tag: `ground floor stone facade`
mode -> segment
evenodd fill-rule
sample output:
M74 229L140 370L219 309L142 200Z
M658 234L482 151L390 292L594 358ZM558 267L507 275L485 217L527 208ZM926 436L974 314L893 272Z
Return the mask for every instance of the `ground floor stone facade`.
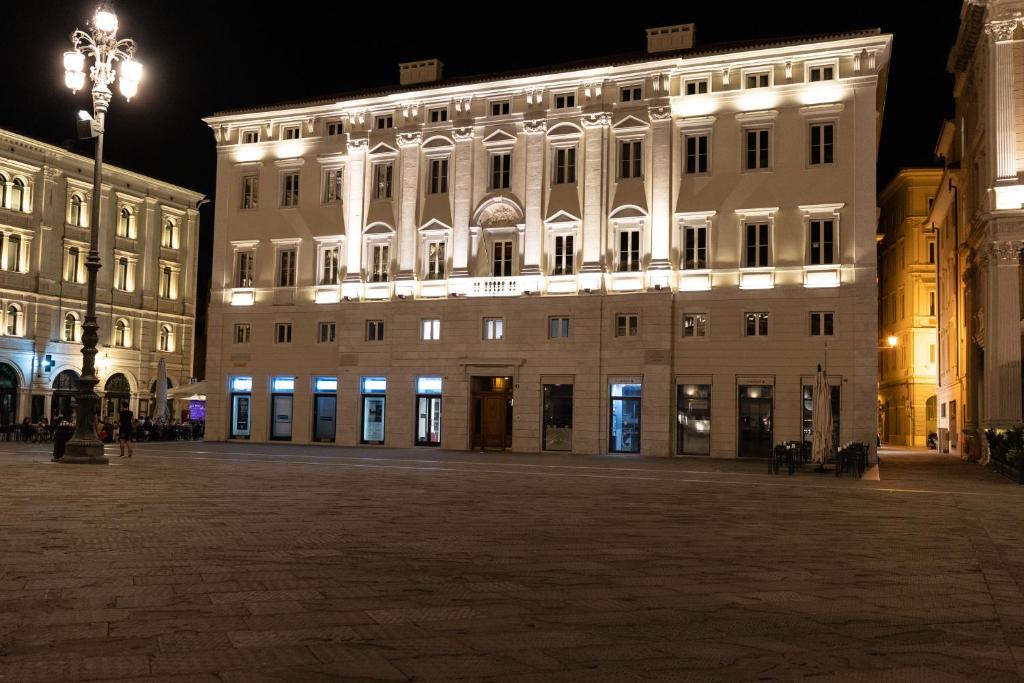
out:
M763 455L775 443L799 439L809 424L810 399L805 396L819 364L824 366L833 389L838 442L858 440L874 444L877 431L877 324L874 286L834 289L778 288L774 290L688 293L654 292L570 296L352 302L324 306L222 307L211 316L208 368L207 439L370 444L397 447L435 445L458 450L494 448L523 452L555 450L579 453L637 452L644 455L705 454L714 456ZM812 334L811 316L818 311L833 314L832 335ZM290 324L290 342L276 343L281 324ZM322 341L323 324L334 324L334 341ZM765 328L757 318L751 331L750 314L767 315ZM383 323L383 339L377 339L372 323ZM235 342L239 326L247 326L242 343Z

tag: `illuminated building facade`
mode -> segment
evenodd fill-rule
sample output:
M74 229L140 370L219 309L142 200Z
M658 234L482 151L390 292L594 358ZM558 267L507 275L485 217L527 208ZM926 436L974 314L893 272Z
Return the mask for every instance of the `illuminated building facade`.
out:
M1024 46L1024 2L1005 0L970 0L963 3L960 29L947 65L954 78L955 115L943 128L936 151L945 161L945 170L929 222L937 228L938 246L939 445L942 450L978 460L987 457L983 431L1020 425L1022 418L1021 333L1021 251L1024 246Z
M0 129L0 305L3 317L0 338L0 426L22 421L71 417L82 363L81 339L86 300L86 279L93 166L92 160L11 132ZM125 399L137 413L148 414L159 360L166 359L169 380L175 385L191 380L195 301L199 194L119 168L104 165L99 246L102 263L97 286L100 341L97 359L102 416L116 411Z
M880 437L884 444L926 447L928 434L937 433L937 341L936 337L937 303L936 277L937 247L936 237L928 218L943 173L941 169L903 169L879 196L880 219L879 266L879 323L881 340L895 339L895 345L881 344L879 352L879 383Z
M802 438L810 424L809 388L818 363L825 364L833 386L838 439L874 442L877 422L875 164L891 37L875 31L742 45L695 47L692 24L648 31L648 51L631 58L480 79L443 80L436 59L400 65L401 86L287 105L218 113L206 119L218 142L217 205L208 363L207 438L509 450L733 456L765 454L774 443Z

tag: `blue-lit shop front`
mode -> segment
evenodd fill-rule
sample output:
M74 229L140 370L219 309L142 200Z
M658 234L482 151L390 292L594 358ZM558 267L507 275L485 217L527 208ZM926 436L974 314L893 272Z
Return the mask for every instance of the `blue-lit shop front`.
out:
M439 446L441 441L441 405L443 381L442 377L418 377L416 384L416 446Z
M315 377L313 383L314 395L313 400L314 404L313 417L314 422L313 433L313 440L317 442L334 442L336 437L337 405L337 399L338 381L336 377Z
M360 385L362 398L361 423L361 435L360 442L364 444L383 444L385 439L385 418L387 383L387 377L362 377Z
M252 391L253 381L251 376L237 376L230 379L231 405L230 439L249 439L251 435L251 421Z

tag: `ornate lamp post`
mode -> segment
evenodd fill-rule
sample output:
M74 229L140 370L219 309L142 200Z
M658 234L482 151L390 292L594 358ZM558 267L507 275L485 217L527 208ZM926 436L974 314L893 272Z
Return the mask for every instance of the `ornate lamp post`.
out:
M70 37L74 49L64 53L65 83L74 93L84 88L86 75L83 68L90 57L93 61L88 73L92 83L93 116L92 133L96 140L90 230L90 247L86 262L88 280L87 309L83 325L83 368L77 396L77 422L74 435L68 443L61 462L72 463L107 464L102 445L95 428L100 400L94 389L99 382L95 365L99 327L96 316L96 292L98 271L101 267L98 245L100 215L102 162L105 116L112 97L110 87L119 76L121 94L129 100L135 95L142 75L142 65L134 59L135 45L132 40L117 38L118 22L116 13L104 2L97 8L88 31L75 30ZM119 75L114 67L119 62Z

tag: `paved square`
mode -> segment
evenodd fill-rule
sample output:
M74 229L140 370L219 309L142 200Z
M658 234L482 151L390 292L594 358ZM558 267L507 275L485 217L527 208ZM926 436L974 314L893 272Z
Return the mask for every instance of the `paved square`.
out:
M4 442L0 447L0 681L148 680L225 681L376 679L383 680L815 680L1018 680L1024 676L1024 490L977 466L931 455L883 455L880 482L820 475L769 476L764 462L654 460L187 443L140 446L131 461L113 458L111 467L53 465L41 448Z

